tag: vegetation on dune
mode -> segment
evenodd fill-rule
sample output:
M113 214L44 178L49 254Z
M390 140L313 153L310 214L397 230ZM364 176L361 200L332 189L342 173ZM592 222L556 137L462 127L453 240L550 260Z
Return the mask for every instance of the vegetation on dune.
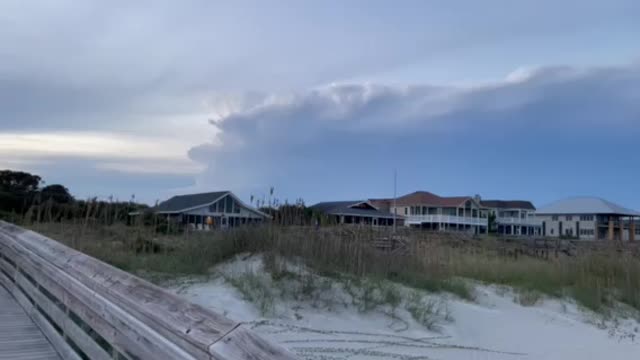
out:
M454 234L398 229L398 234L392 235L389 229L380 229L332 226L306 207L300 199L294 204L283 204L275 210L274 201L259 204L276 219L269 224L232 229L226 231L194 232L167 222L164 218L155 216L133 200L126 202L89 200L76 201L61 184L42 187L41 177L21 172L0 171L0 217L40 232L79 250L127 271L170 277L208 273L213 266L239 253L266 253L267 264L274 279L291 276L287 269L278 272L278 259L300 262L324 278L360 280L366 288L366 281L399 283L412 288L435 292L448 292L469 300L473 299L473 290L466 279L511 286L519 290L521 303L533 305L541 294L557 297L569 296L582 305L596 311L603 311L618 301L640 310L640 261L638 254L611 242L608 247L585 251L574 257L564 256L543 259L525 256L516 257L506 256L501 250L502 244L493 239L470 239ZM405 252L384 252L373 247L373 242L394 236L401 236L406 247ZM393 297L387 290L385 297L393 304ZM312 288L300 287L302 293L312 292ZM133 210L142 215L133 217L129 215ZM319 220L324 226L314 226Z
M571 297L584 306L600 312L618 300L640 310L640 258L629 252L622 252L614 247L588 252L575 257L565 256L548 260L524 256L516 258L502 255L495 244L489 241L461 242L453 235L423 232L407 232L408 251L404 254L392 254L375 249L371 244L373 240L385 234L369 229L322 228L265 226L248 227L212 232L186 232L170 235L157 232L153 227L116 225L104 226L59 222L55 223L31 223L31 228L127 271L161 275L167 277L208 274L212 267L237 254L250 253L263 253L270 272L275 280L293 276L290 271L277 263L285 259L301 263L323 277L338 279L350 278L354 281L388 281L431 292L448 292L469 300L473 299L473 289L465 279L472 279L487 283L511 286L523 292L522 303L536 302L537 293L555 297Z
M236 288L244 299L254 304L263 316L278 316L280 311L294 311L294 316L300 316L297 312L300 307L294 301L301 301L310 306L331 311L352 308L361 313L380 313L390 318L389 326L396 330L406 329L409 325L407 319L412 318L418 323L433 331L438 331L441 324L454 321L446 300L422 290L412 290L390 281L378 278L361 277L345 274L339 276L329 277L319 275L301 263L296 263L269 252L261 255L247 256L246 268L242 268L242 262L227 263L219 270L226 281Z

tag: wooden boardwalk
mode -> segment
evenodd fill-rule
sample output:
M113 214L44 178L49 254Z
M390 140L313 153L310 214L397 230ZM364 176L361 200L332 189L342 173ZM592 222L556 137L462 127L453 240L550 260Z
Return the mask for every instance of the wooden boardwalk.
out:
M40 330L22 308L1 284L0 287L0 360L61 360L52 346Z

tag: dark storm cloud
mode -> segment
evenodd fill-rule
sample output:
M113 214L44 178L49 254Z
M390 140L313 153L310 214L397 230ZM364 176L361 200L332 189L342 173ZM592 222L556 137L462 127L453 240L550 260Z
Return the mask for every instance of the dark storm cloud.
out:
M499 143L505 146L504 161L516 161L519 147L542 153L548 149L557 149L560 143L572 144L581 139L597 140L597 147L616 147L616 138L640 133L640 65L634 64L628 66L579 69L568 67L543 68L522 73L504 82L471 88L435 87L425 86L403 87L363 84L336 85L299 93L265 96L263 102L235 112L214 123L220 131L214 142L192 148L190 157L209 166L200 181L220 187L241 186L252 188L252 182L259 181L254 188L268 184L312 184L324 176L336 176L337 180L353 184L363 180L356 175L369 176L383 168L392 168L402 163L421 164L431 158L455 156L461 148L471 153L493 152ZM621 140L621 148L628 144Z

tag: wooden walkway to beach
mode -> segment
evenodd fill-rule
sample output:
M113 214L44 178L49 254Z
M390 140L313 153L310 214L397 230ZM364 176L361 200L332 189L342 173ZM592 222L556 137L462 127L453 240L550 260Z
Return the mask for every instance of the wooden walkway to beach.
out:
M0 284L0 360L61 360L57 353L41 331L7 290Z
M258 335L245 325L185 300L144 280L77 251L44 236L0 220L0 360L40 360L45 359L84 360L158 360L162 359L191 360L296 360L292 353Z

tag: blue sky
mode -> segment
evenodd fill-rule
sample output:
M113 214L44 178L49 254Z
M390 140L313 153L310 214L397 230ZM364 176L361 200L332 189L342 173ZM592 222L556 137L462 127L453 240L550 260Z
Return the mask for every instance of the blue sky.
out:
M149 203L179 193L230 188L244 198L264 195L272 185L280 199L315 201L392 196L394 172L398 172L398 193L426 190L445 195L481 195L486 198L528 199L539 205L576 194L600 196L640 210L640 193L634 190L640 171L636 162L640 127L640 4L636 1L238 1L40 2L10 0L0 3L0 148L0 167L31 171L44 176L48 183L64 183L78 197L111 195L126 200L132 195Z

